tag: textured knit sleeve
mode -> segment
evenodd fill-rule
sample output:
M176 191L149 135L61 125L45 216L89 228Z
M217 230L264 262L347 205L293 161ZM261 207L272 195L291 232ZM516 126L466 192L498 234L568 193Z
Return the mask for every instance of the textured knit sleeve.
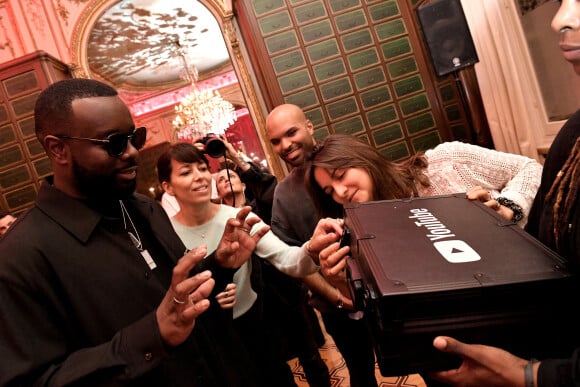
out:
M518 223L523 226L526 222L533 201L541 181L542 165L533 159L520 155L497 151L470 144L459 142L448 142L440 145L430 151L426 152L429 162L430 177L436 186L448 186L448 192L441 188L440 193L455 193L465 191L477 185L489 190L494 198L501 196L513 201L522 208L525 217Z

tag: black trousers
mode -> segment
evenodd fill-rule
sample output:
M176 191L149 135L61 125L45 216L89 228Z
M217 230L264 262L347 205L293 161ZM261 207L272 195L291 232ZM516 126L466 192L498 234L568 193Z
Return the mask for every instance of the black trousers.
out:
M310 387L330 387L331 383L328 367L320 355L319 349L324 343L324 336L317 316L312 306L308 304L309 295L306 287L300 280L290 277L278 270L265 260L260 259L263 284L264 316L274 336L273 340L278 340L279 344L280 354L284 359L289 360L298 357Z
M263 387L281 386L282 387L297 387L292 371L276 346L277 341L263 318L260 308L257 301L252 308L243 315L235 319L233 323L235 331L255 363Z
M364 317L358 320L350 318L347 311L338 309L335 311L325 312L321 311L321 315L328 334L331 335L343 357L348 368L351 387L377 387L378 385L375 374L375 356L370 333Z

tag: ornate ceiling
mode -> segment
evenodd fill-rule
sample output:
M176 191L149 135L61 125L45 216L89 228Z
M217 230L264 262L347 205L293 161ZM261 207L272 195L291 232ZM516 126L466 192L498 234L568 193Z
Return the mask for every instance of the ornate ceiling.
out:
M179 46L183 49L188 63L198 68L200 80L207 77L207 73L216 73L216 68L232 69L228 53L219 25L209 10L197 1L169 0L122 0L106 11L95 24L89 40L88 59L91 71L117 88L148 90L173 88L181 82L180 77L184 67L179 56Z

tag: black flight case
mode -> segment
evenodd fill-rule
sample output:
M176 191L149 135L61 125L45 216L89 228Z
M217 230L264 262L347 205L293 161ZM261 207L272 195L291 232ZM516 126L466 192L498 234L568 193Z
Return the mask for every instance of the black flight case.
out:
M499 346L525 358L540 358L570 355L573 348L580 345L580 323L574 312L580 296L575 275L560 256L530 236L517 225L506 220L481 203L466 199L465 194L370 202L345 206L345 227L351 248L347 274L355 305L366 314L373 337L375 350L382 376L392 376L446 369L459 365L459 359L433 349L432 342L437 335L448 335L467 342Z

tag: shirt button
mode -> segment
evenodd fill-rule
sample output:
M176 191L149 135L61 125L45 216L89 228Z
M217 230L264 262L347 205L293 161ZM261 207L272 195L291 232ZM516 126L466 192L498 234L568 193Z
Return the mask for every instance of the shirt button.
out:
M153 357L153 354L150 352L149 352L145 354L145 360L147 361L151 361Z
M146 279L149 279L150 277L150 272L145 272L145 275L144 275Z

